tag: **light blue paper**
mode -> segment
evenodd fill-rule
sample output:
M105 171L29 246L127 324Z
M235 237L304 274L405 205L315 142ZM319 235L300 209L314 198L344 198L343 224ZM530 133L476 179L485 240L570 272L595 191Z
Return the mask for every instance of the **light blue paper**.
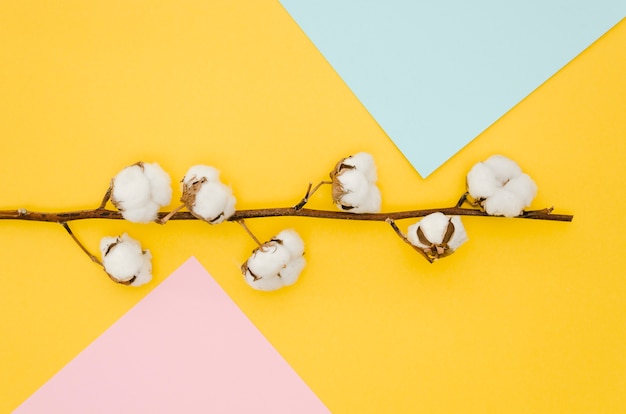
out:
M484 0L466 1L354 0L280 0L285 8L399 149L422 176L426 177L622 19L626 14L626 0L532 0L518 1Z

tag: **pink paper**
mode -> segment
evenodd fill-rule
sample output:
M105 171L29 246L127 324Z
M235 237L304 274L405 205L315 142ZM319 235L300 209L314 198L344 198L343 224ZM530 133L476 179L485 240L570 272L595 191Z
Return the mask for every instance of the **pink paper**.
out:
M204 269L194 257L185 263L21 405L14 413L245 413L329 413L323 404Z

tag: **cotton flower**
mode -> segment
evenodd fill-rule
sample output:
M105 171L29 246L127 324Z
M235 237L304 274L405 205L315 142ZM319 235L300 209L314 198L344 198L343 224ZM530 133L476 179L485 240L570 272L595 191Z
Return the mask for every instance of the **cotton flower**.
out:
M380 211L381 207L381 194L376 184L377 178L376 167L372 155L363 151L352 156L343 159L337 163L334 169L330 174L332 182L332 195L333 201L336 205L340 209L354 213L376 213Z
M152 273L151 254L149 250L142 250L140 243L125 233L118 237L104 237L100 243L100 248L104 269L111 279L120 284L135 286L139 286L149 282L152 278Z
M140 162L125 168L112 179L111 202L122 214L125 219L132 222L145 223L156 220L160 207L170 204L172 193L170 176L156 163L146 163Z
M533 180L527 174L523 173L520 167L513 161L501 155L494 155L484 161L475 164L467 175L467 186L469 195L474 199L474 204L481 205L489 215L512 217L518 216L532 203L537 191L537 187Z
M183 194L181 200L195 217L213 224L217 224L222 222L230 217L234 214L236 200L232 193L232 189L221 182L219 178L219 171L211 166L197 165L190 168L183 179Z
M297 280L306 263L303 256L304 252L304 244L298 233L291 229L287 229L282 231L272 239L256 249L248 259L241 267L242 272L247 283L254 289L265 291L271 291L294 284Z
M436 259L450 255L464 243L469 239L459 216L447 216L440 212L435 212L424 217L418 222L408 227L407 238L411 244L423 250L429 258Z

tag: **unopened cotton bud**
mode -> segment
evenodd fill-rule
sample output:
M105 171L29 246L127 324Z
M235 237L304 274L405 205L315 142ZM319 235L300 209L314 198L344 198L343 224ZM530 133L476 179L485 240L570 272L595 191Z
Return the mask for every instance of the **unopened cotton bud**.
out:
M152 278L152 273L151 254L149 250L143 250L138 242L125 233L118 237L104 237L100 243L100 248L103 266L105 271L111 279L118 283L134 286L139 286L149 282Z
M380 211L381 207L381 194L376 184L377 178L376 166L373 158L370 153L361 152L343 159L337 163L334 169L330 174L332 182L332 193L333 201L336 205L340 209L354 213L376 213Z
M112 179L111 200L113 204L122 214L125 219L132 222L147 223L156 219L160 208L170 203L172 193L170 176L156 163L146 163L140 162L125 168Z
M486 160L475 164L467 174L467 187L469 195L473 198L473 204L482 206L487 214L509 217L514 217L520 215L526 207L530 205L537 192L537 187L533 180L521 170L517 163L501 155L493 155Z
M282 231L272 239L256 249L255 249L250 257L242 266L242 272L247 283L255 289L265 291L270 291L294 284L298 279L306 263L303 256L304 252L304 243L298 234L292 229Z
M452 253L468 240L468 236L459 216L447 216L440 212L436 212L426 216L416 223L408 227L407 238L411 244L421 249L430 257L434 259L447 256Z
M195 217L213 224L218 224L226 220L235 213L236 198L233 196L232 189L228 186L222 183L219 178L220 172L213 167L204 165L197 165L191 167L185 175L183 179L183 194L181 200Z

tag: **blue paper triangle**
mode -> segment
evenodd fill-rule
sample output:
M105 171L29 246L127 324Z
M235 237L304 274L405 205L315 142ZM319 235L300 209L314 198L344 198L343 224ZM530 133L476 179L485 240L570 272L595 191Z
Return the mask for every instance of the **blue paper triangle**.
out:
M369 0L280 0L284 7L396 145L422 176L426 177L623 18L626 13L626 0L531 0L508 2L497 0L455 1Z

